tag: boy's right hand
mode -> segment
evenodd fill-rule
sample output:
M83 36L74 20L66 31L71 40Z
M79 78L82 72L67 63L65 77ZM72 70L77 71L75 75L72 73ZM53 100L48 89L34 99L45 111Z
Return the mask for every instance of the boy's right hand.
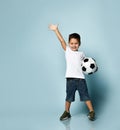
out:
M54 31L58 38L61 44L63 49L66 50L66 43L64 39L59 31L57 23L56 25L52 24L50 24L49 27L50 30Z
M51 24L50 26L49 24L49 29L53 31L56 31L58 29L58 25Z

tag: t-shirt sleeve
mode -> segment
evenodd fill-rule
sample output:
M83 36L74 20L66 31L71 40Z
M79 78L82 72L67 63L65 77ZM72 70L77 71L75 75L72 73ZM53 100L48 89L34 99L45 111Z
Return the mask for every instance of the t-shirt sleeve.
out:
M69 46L67 44L66 49L66 51L69 50Z
M70 48L67 44L65 52L67 52L71 49Z

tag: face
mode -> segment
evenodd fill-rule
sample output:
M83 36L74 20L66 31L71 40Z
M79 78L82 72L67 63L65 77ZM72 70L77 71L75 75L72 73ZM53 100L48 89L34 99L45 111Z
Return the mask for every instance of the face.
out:
M71 38L69 42L69 46L72 51L78 51L79 45L79 43L77 39L73 38Z

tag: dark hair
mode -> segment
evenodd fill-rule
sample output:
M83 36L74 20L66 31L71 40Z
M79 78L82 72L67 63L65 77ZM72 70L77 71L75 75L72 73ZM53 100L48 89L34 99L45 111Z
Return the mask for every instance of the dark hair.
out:
M69 34L69 39L68 39L70 43L70 41L73 37L74 38L78 40L80 46L81 42L81 38L80 35L76 33L71 33L73 34Z

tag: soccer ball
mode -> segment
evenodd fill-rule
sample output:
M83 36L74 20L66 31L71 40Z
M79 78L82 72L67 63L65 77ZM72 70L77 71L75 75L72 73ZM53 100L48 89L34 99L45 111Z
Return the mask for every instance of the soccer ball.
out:
M98 67L95 60L93 58L89 57L85 57L82 61L81 65L83 73L85 74L89 74L87 75L95 73L98 69Z

